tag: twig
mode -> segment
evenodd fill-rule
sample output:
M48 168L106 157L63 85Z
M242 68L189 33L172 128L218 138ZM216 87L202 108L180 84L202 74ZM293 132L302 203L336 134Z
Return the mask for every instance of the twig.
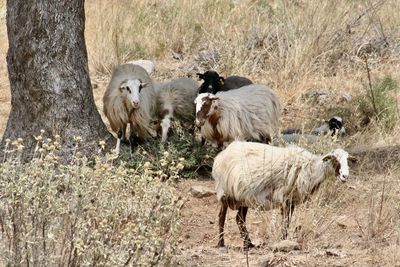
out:
M379 8L380 6L384 4L386 0L379 0L366 9L354 19L346 25L346 31L352 30L350 29L355 26L356 26L357 23L366 15L372 10ZM343 30L338 30L333 34L332 43L335 44L342 42L344 34L343 35Z
M387 175L385 175L384 178L382 192L381 197L380 208L378 218L378 223L379 225L381 221L381 217L383 208L384 197L385 191L386 179Z
M375 114L375 116L378 116L378 111L377 111L375 99L373 90L372 85L370 71L368 64L368 59L367 55L364 55L364 57L366 68L368 80L368 83L370 92L370 96L372 104Z
M376 2L368 8L355 19L353 20L351 24L349 24L350 27L354 26L361 18L368 14L371 10L375 9L384 4L386 0L380 0Z

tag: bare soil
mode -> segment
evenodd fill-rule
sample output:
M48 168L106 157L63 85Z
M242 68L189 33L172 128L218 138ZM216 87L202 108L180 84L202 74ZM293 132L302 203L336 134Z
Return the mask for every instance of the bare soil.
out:
M192 197L189 193L190 187L194 185L202 185L210 188L214 188L214 182L210 180L184 180L178 186L183 195L187 198L187 202L182 212L183 219L182 223L181 246L181 250L187 261L187 266L247 266L247 255L248 257L248 266L358 266L400 266L400 247L386 238L382 238L367 240L360 231L359 222L355 221L358 215L350 213L355 204L361 211L367 203L354 203L344 212L348 214L331 214L327 215L337 219L327 230L318 237L311 240L303 240L298 234L294 233L293 228L297 228L303 224L295 218L289 238L300 243L301 249L296 251L286 252L273 252L269 246L280 240L267 240L265 234L265 228L267 228L266 216L280 216L277 210L265 212L250 210L247 219L247 224L253 243L262 247L249 250L248 255L242 249L242 241L235 220L236 213L232 209L228 211L225 229L225 238L226 248L216 248L218 228L218 218L219 206L215 196L208 197L200 199ZM352 187L357 185L357 181L345 186L347 191L352 191ZM299 210L300 215L304 210Z

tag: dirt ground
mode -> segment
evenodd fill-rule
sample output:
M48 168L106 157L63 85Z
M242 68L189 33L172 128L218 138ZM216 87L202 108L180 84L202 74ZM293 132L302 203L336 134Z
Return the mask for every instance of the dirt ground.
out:
M352 208L346 210L344 214L328 214L336 219L319 237L312 240L304 240L297 234L293 232L293 225L297 227L303 223L296 216L296 211L289 236L290 240L298 241L301 249L288 252L273 252L269 246L279 240L271 236L271 240L265 239L265 229L268 225L268 216L280 216L277 210L265 212L250 210L247 219L247 225L252 240L255 245L261 245L261 248L251 249L248 254L248 266L360 266L400 266L400 246L391 244L388 239L379 240L378 242L366 240L360 232L355 213L351 212ZM187 261L187 265L192 267L199 266L247 266L246 254L242 249L242 241L235 220L236 213L232 209L228 211L225 229L225 238L226 248L216 248L218 228L218 218L219 206L215 196L198 199L193 197L188 193L191 186L200 185L210 188L214 188L214 182L210 180L186 180L179 184L179 189L188 200L182 212L183 218L181 240L181 250ZM346 189L352 191L359 181L350 181L349 184L343 185ZM358 209L363 210L363 203L359 203ZM300 214L305 211L301 209Z

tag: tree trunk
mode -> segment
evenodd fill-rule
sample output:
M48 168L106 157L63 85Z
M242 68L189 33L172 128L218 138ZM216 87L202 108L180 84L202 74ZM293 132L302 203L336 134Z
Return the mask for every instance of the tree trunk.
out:
M6 138L13 140L23 138L26 149L23 155L24 159L29 159L36 145L34 136L39 135L41 129L45 129L45 136L52 138L56 135L60 135L62 142L61 156L66 160L71 157L75 145L74 136L80 136L82 140L82 152L87 155L93 155L93 151L98 149L98 140L111 141L111 135L107 130L95 106L92 89L89 77L86 46L84 36L85 21L84 0L7 0L7 25L9 45L7 60L11 92L11 109L5 133L0 144L1 154L5 146Z

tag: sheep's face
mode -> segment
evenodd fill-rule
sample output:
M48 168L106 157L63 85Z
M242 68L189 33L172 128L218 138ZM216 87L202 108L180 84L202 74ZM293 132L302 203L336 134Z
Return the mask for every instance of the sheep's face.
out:
M332 132L332 136L336 134L341 135L345 134L345 129L343 126L343 120L341 117L335 116L334 116L327 122L329 126L329 130Z
M335 171L335 175L337 179L343 182L345 182L347 178L349 175L349 169L348 164L349 154L345 151L342 149L335 149L335 150L331 152L324 156L323 160L326 161L330 161Z
M131 104L134 109L139 108L140 106L140 93L142 89L146 86L146 84L141 82L138 78L133 80L127 80L121 83L119 89L123 96L125 96Z
M215 94L219 91L221 86L224 85L224 78L220 76L217 72L213 71L207 71L203 74L201 73L197 73L199 79L204 81L202 85L200 86L199 90L199 94L204 93L211 93Z
M196 106L196 120L195 122L197 127L199 127L203 126L206 120L209 116L213 114L214 110L218 109L218 102L219 98L216 96L212 94L208 93L202 93L197 96L194 102Z

